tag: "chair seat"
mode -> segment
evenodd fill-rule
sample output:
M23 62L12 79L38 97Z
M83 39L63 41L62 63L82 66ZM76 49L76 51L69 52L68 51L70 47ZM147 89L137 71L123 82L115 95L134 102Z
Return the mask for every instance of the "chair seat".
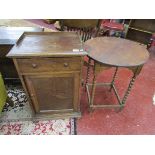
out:
M124 28L123 24L111 22L104 22L102 25L104 28L117 31L123 31L124 29Z

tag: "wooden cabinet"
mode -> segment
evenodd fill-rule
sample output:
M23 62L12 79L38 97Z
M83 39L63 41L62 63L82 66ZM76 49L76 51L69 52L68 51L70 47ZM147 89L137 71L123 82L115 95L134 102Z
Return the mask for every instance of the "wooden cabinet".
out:
M0 27L0 71L4 79L7 80L13 79L17 79L19 78L13 62L12 60L7 58L6 56L11 49L23 33L24 32L39 32L43 31L43 28L27 27Z
M19 71L22 76L24 82L28 91L29 96L33 103L33 106L35 113L56 113L64 111L67 112L79 111L79 94L78 92L80 88L80 81L82 62L82 58L80 57L63 57L59 58L38 58L22 59L20 58L15 60Z
M147 45L150 41L150 39L153 33L155 33L155 20L153 19L131 19L129 23L129 26L128 31L126 37L128 39L139 42L140 43L145 44Z
M45 117L52 118L80 117L80 94L81 78L81 74L83 62L83 57L86 53L83 48L78 35L76 33L68 32L45 32L43 33L24 33L17 44L9 53L8 56L14 59L14 62L23 85L26 91L35 114L34 117L39 118Z

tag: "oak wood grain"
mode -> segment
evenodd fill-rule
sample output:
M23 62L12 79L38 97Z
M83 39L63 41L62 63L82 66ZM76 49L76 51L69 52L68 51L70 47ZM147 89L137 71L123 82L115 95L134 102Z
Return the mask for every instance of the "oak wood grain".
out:
M66 56L66 55L71 56L75 56L84 55L88 54L83 50L83 47L78 35L74 32L25 32L19 39L17 43L11 50L8 54L7 56L10 57L28 57L37 56L41 57Z
M84 47L85 45L85 49L88 53L88 56L97 61L103 64L112 66L127 67L131 67L143 65L148 59L149 58L149 54L146 48L138 43L136 42L125 39L113 37L98 37L89 40L85 42Z
M19 46L20 51L22 54L18 57L17 47L11 50L10 54L13 59L24 88L26 91L34 112L35 113L34 118L55 118L78 117L81 115L80 110L80 97L81 75L83 63L83 56L86 52L75 51L79 53L75 55L71 49L75 47L80 50L81 44L79 37L76 33L64 33L28 33L28 40L32 40L28 44L23 34L21 38L16 45ZM27 56L26 51L31 51L31 55ZM35 51L40 51L40 54L36 54ZM69 56L65 51L70 51ZM56 42L56 46L51 44Z

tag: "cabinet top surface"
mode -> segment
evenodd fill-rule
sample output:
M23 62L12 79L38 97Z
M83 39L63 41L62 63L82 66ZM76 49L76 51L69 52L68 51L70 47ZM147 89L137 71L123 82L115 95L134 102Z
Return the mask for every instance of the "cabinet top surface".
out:
M31 27L0 27L0 45L14 45L16 42L20 37L23 33L24 32L39 32L43 31L43 28Z
M44 56L50 57L51 56L55 56L78 55L84 55L88 54L86 52L82 50L82 44L79 37L76 33L70 32L25 32L19 39L18 41L7 55L9 57L24 57L41 56L45 57Z
M85 42L84 46L86 51L88 52L88 56L101 63L107 65L125 67L130 67L143 65L148 59L149 58L149 54L147 50L144 46L140 45L136 42L125 39L113 37L96 37L98 38L91 39Z

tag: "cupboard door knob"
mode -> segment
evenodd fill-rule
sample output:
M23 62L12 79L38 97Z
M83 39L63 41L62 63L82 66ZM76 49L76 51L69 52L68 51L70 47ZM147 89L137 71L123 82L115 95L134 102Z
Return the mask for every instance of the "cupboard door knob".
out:
M38 67L36 66L38 65L33 63L32 66L34 68Z
M64 67L68 67L68 63L64 63Z
M31 97L34 97L34 94L30 94Z

